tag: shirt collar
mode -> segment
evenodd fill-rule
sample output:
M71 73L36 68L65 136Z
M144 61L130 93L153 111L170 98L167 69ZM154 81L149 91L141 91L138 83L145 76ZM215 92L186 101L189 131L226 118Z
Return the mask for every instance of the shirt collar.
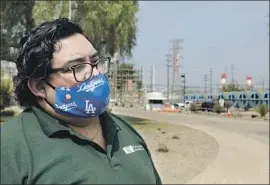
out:
M31 107L39 122L41 126L41 127L46 135L51 136L57 132L62 131L69 131L71 130L66 123L63 122L55 118L50 115L40 107L38 106L33 106ZM103 114L99 116L100 118L101 124L105 125L103 126L111 130L121 130L121 129L115 122L111 116L108 112L104 112Z

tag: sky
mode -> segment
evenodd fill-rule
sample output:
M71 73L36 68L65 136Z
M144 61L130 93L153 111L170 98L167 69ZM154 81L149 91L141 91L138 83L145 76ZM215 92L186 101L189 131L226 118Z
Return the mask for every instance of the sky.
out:
M212 78L214 84L219 84L221 79L221 75L226 69L229 82L231 79L231 66L234 65L234 78L240 84L246 84L246 76L249 75L253 77L253 82L259 84L264 79L266 85L269 81L269 1L241 1L237 2L229 1L204 1L200 2L192 1L139 1L140 9L137 15L138 23L137 46L134 48L132 62L135 62L137 68L144 67L144 75L143 79L145 84L151 84L151 65L155 65L155 83L159 85L167 85L167 69L165 65L166 61L165 54L171 53L172 39L181 39L185 40L179 45L184 49L180 50L180 55L184 58L180 62L183 67L180 69L180 73L186 73L187 85L192 86L204 86L204 74L207 74L209 79L210 68L212 68ZM176 80L180 81L179 75Z

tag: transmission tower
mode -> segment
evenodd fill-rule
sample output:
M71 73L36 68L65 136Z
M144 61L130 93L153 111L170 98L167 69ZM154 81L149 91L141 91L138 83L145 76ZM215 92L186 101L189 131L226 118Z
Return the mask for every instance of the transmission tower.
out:
M172 76L172 87L171 92L173 97L175 84L176 74L179 74L179 69L181 65L180 64L180 58L184 58L180 56L180 50L183 49L179 44L184 41L182 40L184 39L176 39L172 40L172 49L171 47L172 53L172 68L173 66L172 73L173 71Z
M167 100L169 103L170 91L170 67L172 66L171 63L171 59L172 55L168 54L165 54L166 58L166 62L167 72Z

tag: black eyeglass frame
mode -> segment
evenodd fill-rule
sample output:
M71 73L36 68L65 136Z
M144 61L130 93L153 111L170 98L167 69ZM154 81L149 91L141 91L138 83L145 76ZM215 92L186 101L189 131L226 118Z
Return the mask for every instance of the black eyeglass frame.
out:
M57 68L51 69L51 74L59 72L63 72L72 71L73 73L74 78L77 82L81 82L83 81L78 81L75 74L75 69L76 67L81 65L86 64L90 65L92 69L91 72L90 77L92 76L93 72L93 68L97 66L100 61L105 59L108 60L108 70L104 75L108 74L110 70L111 57L103 57L99 59L94 63L82 63L67 67L61 68Z

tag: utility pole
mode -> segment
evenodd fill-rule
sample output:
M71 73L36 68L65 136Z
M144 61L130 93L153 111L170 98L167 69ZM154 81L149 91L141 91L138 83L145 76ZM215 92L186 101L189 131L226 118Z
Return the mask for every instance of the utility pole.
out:
M231 71L232 75L231 73L232 77L232 82L230 83L234 84L235 83L234 76L234 64L231 64Z
M170 95L169 97L170 93L170 67L173 65L170 64L171 60L171 55L169 54L164 55L166 56L166 60L167 64L166 62L167 72L167 100L169 103L169 99Z
M184 88L183 91L183 95L184 105L186 105L185 101L185 97L186 85L186 75L184 74L180 76L183 78L183 84Z
M172 95L173 97L175 83L176 73L179 73L180 61L180 54L179 50L183 48L178 45L182 42L183 42L183 39L176 39L172 40L172 42L173 45L171 49L172 51L172 55L173 59L172 57L173 62L172 67L173 65L172 83Z
M265 81L263 77L261 77L262 81L262 88L264 92L265 90Z
M212 68L210 68L210 92L212 95Z
M205 91L205 94L207 94L207 74L204 75Z
M155 86L154 88L155 84L155 74L154 65L152 65L151 72L151 91L154 92L155 90Z

